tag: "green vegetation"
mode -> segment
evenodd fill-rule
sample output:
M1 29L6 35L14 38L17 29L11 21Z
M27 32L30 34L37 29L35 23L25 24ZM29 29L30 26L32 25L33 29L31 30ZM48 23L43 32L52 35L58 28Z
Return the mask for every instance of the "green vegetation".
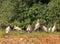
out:
M34 24L32 23L36 21L35 20L39 18L41 22L41 23L45 23L48 27L49 26L53 25L54 22L57 22L57 29L60 29L60 0L0 0L0 28L3 27L4 29L4 26L11 25L11 26L16 25L21 26L25 26L29 23Z

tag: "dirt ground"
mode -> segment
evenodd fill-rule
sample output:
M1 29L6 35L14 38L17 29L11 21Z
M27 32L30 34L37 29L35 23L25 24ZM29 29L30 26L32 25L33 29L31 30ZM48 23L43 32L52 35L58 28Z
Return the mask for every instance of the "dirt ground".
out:
M10 35L2 37L0 37L0 44L60 44L60 35L56 34L39 34L35 35L31 34L26 35L26 34L21 36L15 35Z

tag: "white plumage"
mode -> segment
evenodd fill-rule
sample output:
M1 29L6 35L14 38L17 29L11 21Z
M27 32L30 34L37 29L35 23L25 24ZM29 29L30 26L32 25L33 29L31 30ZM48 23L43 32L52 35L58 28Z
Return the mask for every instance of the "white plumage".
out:
M35 25L35 29L33 30L38 30L36 29L40 28L40 23L38 23Z
M55 21L53 28L52 26L52 30L50 31L54 32L56 29L56 23Z
M48 27L48 32L52 31L51 30L51 26L49 29Z
M43 26L43 30L47 32L54 32L56 29L56 24L55 22L53 27L46 28L48 27Z
M26 30L26 31L31 32L32 30L31 24L30 26L29 24Z
M16 26L14 26L14 29L18 31L22 30L20 27Z
M47 32L47 27L45 26L41 27L43 28L43 30Z
M9 33L10 29L10 26L6 27L6 33Z
M56 26L54 25L52 28L52 32L54 32L56 30Z

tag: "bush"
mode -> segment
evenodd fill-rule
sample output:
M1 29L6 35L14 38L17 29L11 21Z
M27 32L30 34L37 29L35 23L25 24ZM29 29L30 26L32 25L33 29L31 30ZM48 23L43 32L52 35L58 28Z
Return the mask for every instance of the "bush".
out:
M2 0L0 1L0 21L1 23L0 24L2 24L3 21L3 24L5 24L5 25L7 24L8 25L8 24L10 25L13 26L13 25L18 25L18 26L26 26L29 23L33 24L33 22L35 22L36 19L40 19L41 23L43 24L44 23L49 27L50 26L53 25L54 22L57 22L58 24L60 24L60 1L59 0L23 0L23 1L22 0ZM59 25L58 25L59 28ZM7 23L5 24L5 23ZM60 29L60 28L59 29Z

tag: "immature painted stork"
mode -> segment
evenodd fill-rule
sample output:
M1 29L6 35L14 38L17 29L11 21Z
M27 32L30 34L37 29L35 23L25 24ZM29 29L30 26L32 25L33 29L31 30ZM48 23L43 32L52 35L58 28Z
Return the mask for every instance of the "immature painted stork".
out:
M7 27L6 28L6 32L5 30L6 34L8 34L10 30L10 26L9 26Z
M54 32L56 29L56 23L54 23L54 26L53 26L51 31Z
M26 30L27 31L29 32L27 33L32 32L32 28L30 24L29 24Z
M20 31L21 30L22 30L20 27L16 26L14 26L14 30Z
M38 19L34 29L35 31L39 29L40 27L40 20Z
M52 27L49 27L48 30L48 32L51 32Z
M43 25L42 28L45 32L49 31L47 30L48 28L47 27Z

